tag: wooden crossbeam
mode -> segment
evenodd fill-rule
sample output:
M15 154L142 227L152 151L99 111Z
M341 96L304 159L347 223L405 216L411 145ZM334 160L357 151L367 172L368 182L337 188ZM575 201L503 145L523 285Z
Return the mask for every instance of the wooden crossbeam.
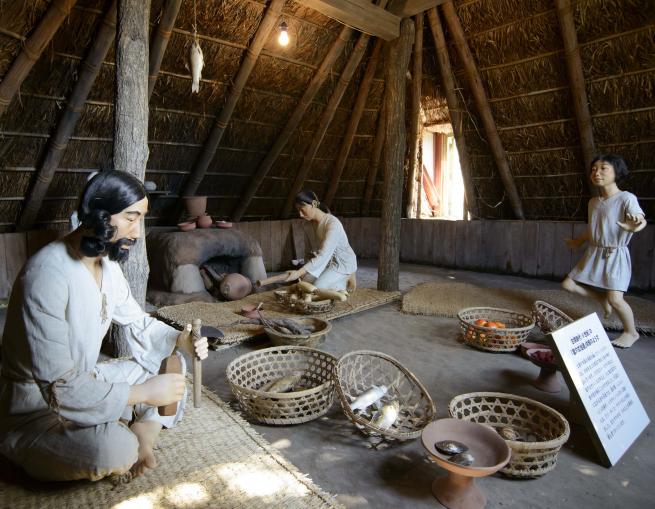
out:
M222 110L215 120L212 130L206 140L189 177L182 191L181 196L191 196L195 194L203 179L211 162L215 156L222 138L243 90L261 52L270 35L271 30L277 25L285 0L272 0L265 14L249 47L246 51L242 62L228 94Z
M329 207L331 207L338 188L340 179L348 157L359 123L360 122L378 64L383 43L382 39L377 38L358 91L355 103L335 164L323 201Z
M322 142L336 110L351 79L362 58L368 43L370 36L365 34L361 34L349 58L326 106L321 116L317 127L313 135L312 140L304 155L303 160L293 184L290 189L280 217L285 218L291 214L294 204L295 197L301 190L303 186L317 152Z
M168 0L162 13L161 18L154 32L150 46L148 86L148 98L151 98L165 52L181 6L182 0Z
M384 7L375 5L368 0L299 0L300 3L361 32L389 41L398 38L400 18L384 9Z
M380 236L377 289L385 291L396 291L399 287L399 271L402 199L403 167L406 145L405 112L406 74L409 63L414 35L414 22L410 19L406 18L401 21L400 35L398 39L387 44L385 50L385 83L386 141L384 149L384 176Z
M350 27L344 27L333 43L314 76L310 82L286 125L257 169L232 214L232 219L237 222L242 218L254 196L274 163L277 159L301 120L309 105L319 90L329 73L330 69L341 54L353 31Z
M579 133L586 174L589 170L593 158L596 151L594 142L592 120L589 108L581 59L570 0L555 0L556 9L562 34L566 62L573 105ZM589 187L593 187L588 179L584 179Z
M379 114L371 161L363 196L361 211L361 216L368 216L370 212L370 206L374 190L381 159L382 151L384 146L386 125L386 119L385 104L383 103Z
M520 197L514 181L502 143L500 139L483 84L473 56L466 40L464 32L452 1L450 0L442 5L444 16L457 51L465 70L466 78L483 125L484 131L506 192L516 218L524 220L524 215Z
M449 0L392 0L387 9L390 12L402 18L406 17L410 17L438 6Z
M411 105L409 143L409 158L408 165L409 171L407 185L406 208L406 218L420 217L420 210L421 198L420 194L422 174L422 165L418 158L419 139L421 135L421 121L420 116L423 55L423 30L424 22L422 13L415 16L415 36L413 53L412 72Z
M85 58L81 63L77 81L66 104L66 108L59 120L55 131L48 144L45 155L36 172L31 189L28 193L18 221L18 230L29 230L33 225L57 168L62 158L82 112L86 101L105 58L114 40L116 28L116 10L117 0L113 0L100 25L93 43Z
M57 31L77 0L53 0L48 9L31 36L25 42L21 51L12 64L9 70L0 84L0 117L4 113L16 93L45 48Z
M434 40L441 77L446 97L451 122L458 153L465 193L466 208L473 217L478 217L479 213L477 203L473 181L471 175L469 154L463 131L463 116L457 95L454 79L445 38L437 10L433 8L428 11L428 20Z

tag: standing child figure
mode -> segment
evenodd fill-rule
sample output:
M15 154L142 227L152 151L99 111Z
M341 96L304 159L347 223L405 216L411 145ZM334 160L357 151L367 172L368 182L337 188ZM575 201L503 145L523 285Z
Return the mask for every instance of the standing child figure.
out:
M592 198L588 205L588 228L586 233L579 238L565 240L571 249L579 248L584 242L588 242L588 246L582 258L562 283L564 289L573 293L597 299L603 307L606 319L611 314L612 310L616 311L624 326L624 332L611 343L615 346L625 348L632 346L639 338L631 308L624 299L624 294L628 288L631 276L631 261L628 245L632 235L646 227L646 219L635 195L619 189L616 183L628 175L627 165L621 156L614 155L598 155L592 162L589 176L592 183L599 190L599 196Z

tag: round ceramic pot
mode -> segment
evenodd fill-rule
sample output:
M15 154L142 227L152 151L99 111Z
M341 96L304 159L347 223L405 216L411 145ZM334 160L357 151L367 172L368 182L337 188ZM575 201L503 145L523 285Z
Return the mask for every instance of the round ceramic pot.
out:
M204 214L206 215L200 215L197 219L197 226L201 228L208 228L212 226L213 222L211 216Z
M220 284L220 292L224 299L231 301L234 300L238 300L250 294L252 290L252 283L248 278L238 273L231 273L224 277Z

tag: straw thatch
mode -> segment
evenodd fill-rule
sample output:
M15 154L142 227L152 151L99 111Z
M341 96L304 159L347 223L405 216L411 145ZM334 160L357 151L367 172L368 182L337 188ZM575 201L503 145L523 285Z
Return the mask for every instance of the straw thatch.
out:
M567 73L560 26L553 0L459 0L454 3L481 78L527 219L585 219L588 195L580 141ZM183 2L164 56L150 104L148 178L169 195L157 197L151 208L149 225L167 220L224 103L248 47L266 11L266 0L197 0L197 27L205 61L200 93L192 95L188 55L194 32L193 1ZM633 173L624 186L638 195L648 216L655 215L655 4L651 0L574 0L573 13L597 151L624 154ZM273 30L246 83L198 192L209 196L208 212L217 217L229 218L255 172L279 136L343 25L302 5L288 1L282 11L292 40L285 50L276 44L277 30ZM110 0L79 0L32 69L0 119L0 231L12 231L89 48ZM109 50L39 212L36 227L63 228L90 171L111 166L113 145L114 49ZM316 130L321 116L357 39L350 40L246 210L244 219L277 218ZM513 213L469 89L461 62L452 44L449 50L460 105L479 215L486 218L513 218ZM384 58L381 58L331 206L338 215L359 215L371 165L384 88ZM326 192L373 45L369 45L337 109L307 173L305 184L320 195ZM51 3L46 0L0 2L0 79L4 76ZM421 115L425 126L450 122L430 28L424 27ZM382 172L377 173L369 213L380 215ZM166 0L152 0L150 27L156 28Z

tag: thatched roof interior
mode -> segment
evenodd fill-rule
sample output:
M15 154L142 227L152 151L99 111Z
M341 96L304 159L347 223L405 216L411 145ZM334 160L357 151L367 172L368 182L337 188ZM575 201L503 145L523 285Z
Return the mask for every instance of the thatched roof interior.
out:
M570 95L559 24L552 0L463 0L456 2L457 11L480 72L527 219L585 219L587 195L578 133ZM148 223L155 224L173 205L218 114L247 47L259 25L266 3L255 0L209 0L197 2L197 28L206 61L199 95L192 95L187 59L193 31L193 1L183 1L150 103L148 179L170 194L157 200ZM655 213L655 36L655 3L649 0L581 0L572 2L597 150L624 154L633 173L625 187L637 193L648 215ZM198 193L209 195L208 212L217 218L229 217L257 167L279 135L342 25L300 4L287 2L283 11L293 42L284 50L277 44L274 30L254 68ZM0 121L0 231L11 231L65 103L109 1L79 0L28 76ZM113 128L114 50L109 51L39 213L36 226L63 227L90 170L111 166ZM244 219L278 218L321 114L357 39L353 37L248 207ZM480 215L484 218L513 218L513 214L487 144L457 53L449 49L460 97L466 105L465 127ZM381 59L333 205L336 214L359 215L384 90L383 63ZM320 195L325 192L373 43L373 37L311 166L306 184ZM0 1L0 77L4 76L50 3L46 1ZM427 125L449 121L430 27L424 28L423 107ZM382 174L379 170L370 214L379 216ZM164 1L152 0L151 28L157 25Z

